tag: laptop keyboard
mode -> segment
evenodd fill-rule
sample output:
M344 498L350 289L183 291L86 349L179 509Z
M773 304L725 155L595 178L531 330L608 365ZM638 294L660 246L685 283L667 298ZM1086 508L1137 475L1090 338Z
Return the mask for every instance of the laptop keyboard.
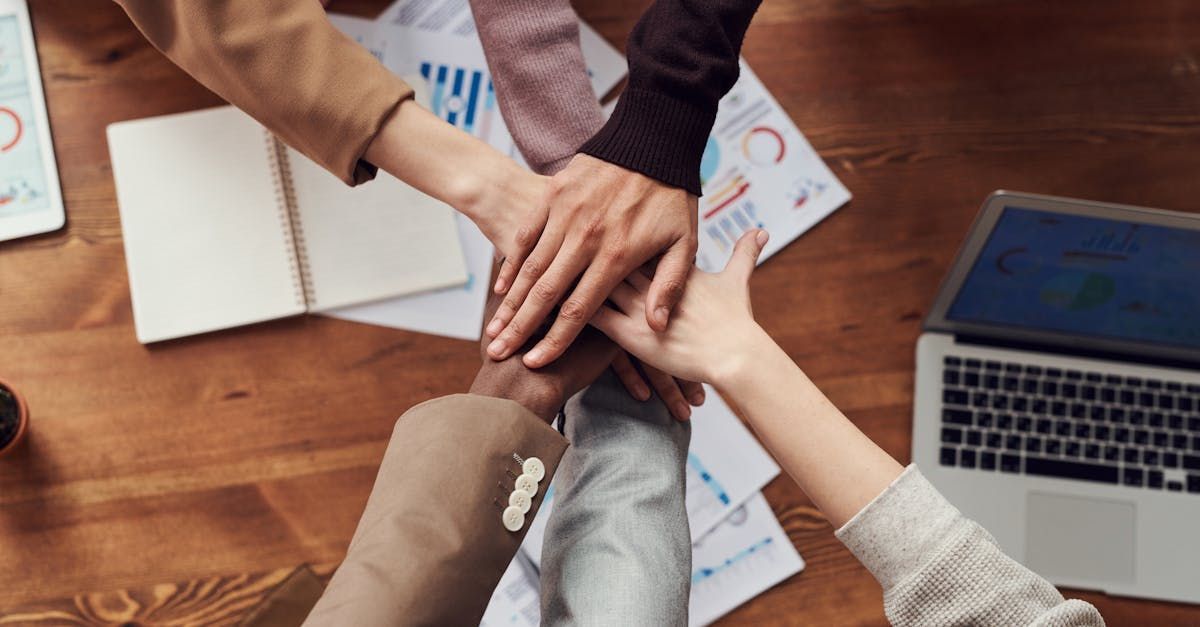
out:
M1200 385L958 357L945 356L943 372L941 445L938 463L945 466L1096 482L1176 492L1200 493Z

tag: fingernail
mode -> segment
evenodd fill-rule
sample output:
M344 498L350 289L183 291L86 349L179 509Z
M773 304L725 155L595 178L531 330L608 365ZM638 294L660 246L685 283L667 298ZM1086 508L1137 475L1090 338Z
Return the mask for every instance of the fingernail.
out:
M651 394L648 388L643 386L636 389L636 396L637 400L641 401L645 401L649 400Z
M698 406L703 404L705 400L705 394L702 390L692 394L691 401L694 406Z
M500 294L504 293L507 287L507 283L504 278L498 278L495 284L494 289L495 293Z
M769 238L768 232L764 230L760 230L756 236L755 240L759 246L764 246L767 242Z
M486 331L489 336L494 338L502 330L503 326L499 319L493 319L489 324Z
M488 346L488 353L495 358L500 358L504 353L507 348L507 345L505 341L500 339L496 339Z
M674 413L679 420L685 420L690 419L691 409L684 401L678 401L674 407Z
M658 323L662 325L666 325L668 320L669 313L669 309L664 306L660 306L654 311L655 319Z
M525 356L524 361L527 366L532 367L537 367L541 365L545 355L545 351L543 349L535 347Z

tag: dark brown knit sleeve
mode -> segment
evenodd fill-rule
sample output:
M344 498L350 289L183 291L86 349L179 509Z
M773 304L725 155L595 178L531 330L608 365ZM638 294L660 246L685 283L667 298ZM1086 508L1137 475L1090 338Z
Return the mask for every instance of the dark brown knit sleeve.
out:
M657 0L644 14L631 33L627 45L629 81L611 118L579 151L700 195L699 163L715 118L718 102L737 80L739 55L744 35L761 0Z

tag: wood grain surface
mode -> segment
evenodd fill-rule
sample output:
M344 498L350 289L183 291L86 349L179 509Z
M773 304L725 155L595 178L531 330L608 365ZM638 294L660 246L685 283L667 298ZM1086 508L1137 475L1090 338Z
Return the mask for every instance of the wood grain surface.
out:
M396 416L418 401L466 389L476 369L478 351L468 343L311 316L146 347L136 343L105 129L110 122L217 105L220 101L151 49L115 5L104 0L30 0L68 215L67 228L54 234L0 244L0 372L27 396L33 421L25 447L0 462L0 624L229 624L298 563L335 566L345 551ZM755 308L763 324L856 424L902 462L909 460L914 341L938 284L985 194L1001 187L1195 212L1200 192L1200 4L1192 0L766 0L747 36L743 55L855 197L853 201L760 268L754 287ZM769 485L766 496L809 566L799 574L729 615L723 624L884 625L879 587L833 536L829 525L787 478ZM1097 605L1111 624L1200 624L1200 608L1067 591ZM648 0L581 0L578 11L618 47ZM387 1L334 0L333 10L373 16Z

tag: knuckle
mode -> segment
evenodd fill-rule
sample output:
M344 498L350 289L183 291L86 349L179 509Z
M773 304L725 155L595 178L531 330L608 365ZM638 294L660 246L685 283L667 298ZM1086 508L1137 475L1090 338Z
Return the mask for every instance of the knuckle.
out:
M525 336L525 326L523 322L515 319L508 324L506 333L509 341L516 341Z
M565 342L556 334L549 334L541 340L540 344L542 348L552 354L559 354L565 347Z
M503 300L497 314L501 312L508 313L517 311L521 303L515 296L511 295Z
M523 250L527 250L533 246L537 241L539 234L537 230L529 226L521 226L515 235L515 243Z
M605 233L607 229L605 220L603 215L590 217L585 223L582 230L582 234L585 238L592 239L597 239L602 237Z
M682 280L672 278L664 281L662 288L662 292L667 298L677 300L682 296L685 284Z
M531 296L536 300L542 303L553 303L556 299L556 290L552 285L542 282L536 283L531 291Z
M526 260L522 267L522 272L528 277L532 279L537 279L544 273L545 267L540 260L531 258Z
M587 309L584 303L574 299L566 301L561 307L559 314L560 319L570 322L582 322L587 317Z
M630 258L630 250L622 239L605 247L600 256L600 260L607 264L621 266Z

